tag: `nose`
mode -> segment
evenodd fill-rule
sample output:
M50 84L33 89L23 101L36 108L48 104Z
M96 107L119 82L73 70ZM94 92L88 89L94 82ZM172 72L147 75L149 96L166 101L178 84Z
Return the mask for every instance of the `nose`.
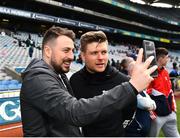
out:
M68 58L72 60L74 59L74 55L73 51L69 51L68 54Z
M98 53L98 59L103 59L103 55L100 53Z

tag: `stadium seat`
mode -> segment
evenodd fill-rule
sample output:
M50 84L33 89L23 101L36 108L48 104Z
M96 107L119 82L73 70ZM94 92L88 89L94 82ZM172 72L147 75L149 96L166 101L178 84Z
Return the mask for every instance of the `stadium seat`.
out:
M22 85L20 82L18 85L17 83L17 88L20 89L21 89Z
M2 85L9 85L10 83L10 81L8 80L2 80L0 83Z
M12 77L11 76L7 76L2 79L6 80L12 80Z
M8 90L8 85L1 85L0 83L0 91L3 91Z
M9 90L14 90L18 89L18 88L17 84L9 84L8 87Z
M10 84L15 84L16 86L19 82L16 80L12 80L11 79Z

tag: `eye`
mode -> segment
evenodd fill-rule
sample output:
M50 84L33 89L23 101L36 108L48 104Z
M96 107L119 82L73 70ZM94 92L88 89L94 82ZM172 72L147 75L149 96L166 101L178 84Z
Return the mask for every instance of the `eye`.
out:
M75 49L72 49L72 52L75 53Z
M104 56L107 52L108 51L102 51L102 53Z
M69 50L65 49L67 50L64 50L65 53L68 53Z
M71 50L68 48L64 48L63 51L65 53L67 53Z
M91 55L97 55L98 52L94 51L96 52L92 52Z

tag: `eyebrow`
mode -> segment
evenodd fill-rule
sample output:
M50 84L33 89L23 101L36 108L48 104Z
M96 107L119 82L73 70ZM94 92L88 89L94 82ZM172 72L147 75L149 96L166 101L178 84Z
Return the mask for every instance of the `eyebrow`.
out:
M61 48L64 50L68 50L66 49L71 50L72 49L73 50L75 48L66 47Z

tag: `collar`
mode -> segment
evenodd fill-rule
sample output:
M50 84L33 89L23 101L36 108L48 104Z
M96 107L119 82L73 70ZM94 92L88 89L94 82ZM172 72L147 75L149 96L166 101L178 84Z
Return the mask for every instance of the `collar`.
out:
M110 75L113 70L113 68L109 65L108 64L103 72L99 72L91 73L86 69L86 65L85 67L84 65L83 72L87 74L85 75L92 76L100 76L98 77L102 76L103 77L109 74Z
M159 72L164 70L166 68L164 67L158 67L157 71L158 69L158 73Z
M87 71L86 67L85 66L82 70L82 74L86 80L88 80L89 83L99 83L103 81L103 82L108 80L115 76L116 75L118 71L113 67L109 65L108 64L105 70L106 71L95 73L91 73Z

